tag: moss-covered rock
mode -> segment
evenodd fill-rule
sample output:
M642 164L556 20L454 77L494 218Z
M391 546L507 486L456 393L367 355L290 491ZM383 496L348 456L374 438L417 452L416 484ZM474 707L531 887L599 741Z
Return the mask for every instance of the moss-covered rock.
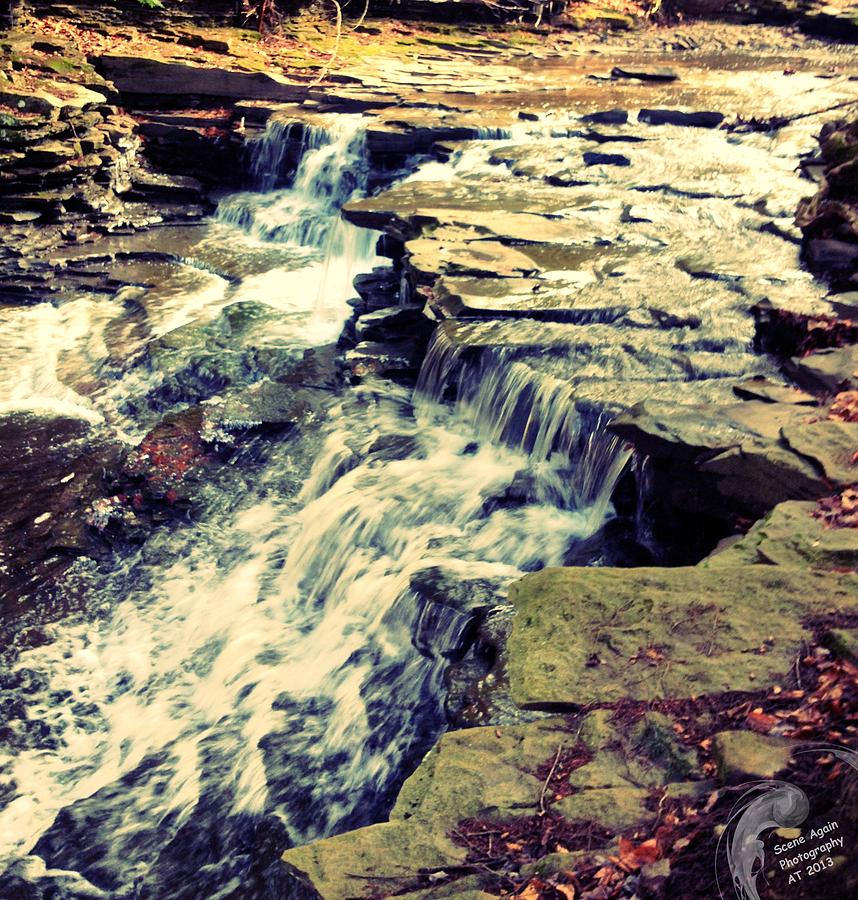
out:
M725 549L710 556L701 565L707 568L717 568L756 563L790 566L809 566L819 568L858 568L858 530L850 528L826 528L821 520L812 515L817 505L812 502L789 501L776 506L769 515L757 522L746 535Z
M416 771L404 784L391 815L392 819L408 820L416 818L437 828L453 825L460 819L469 817L502 820L509 817L533 814L537 811L542 783L534 773L539 764L551 758L561 744L574 745L574 736L565 731L561 719L547 719L540 722L517 726L476 728L445 734L427 755Z
M721 780L728 783L742 782L751 779L770 779L788 766L795 746L794 742L782 738L759 734L749 731L730 731L717 733L713 738L712 749Z
M823 634L823 642L837 657L854 663L858 662L858 629L840 628L834 628Z
M731 690L751 690L776 682L789 669L803 641L811 636L805 621L811 615L836 612L858 612L858 578L853 574L823 573L783 567L738 566L709 569L698 567L670 569L549 569L527 576L512 586L509 597L518 610L509 641L509 674L513 700L527 708L571 707L626 698L649 700L665 697L685 697Z
M416 823L392 822L369 826L286 851L283 856L288 884L287 897L298 899L319 898L326 900L340 900L347 897L374 897L419 887L422 880L417 877L420 870L435 868L440 871L446 866L461 864L466 853L443 834Z
M288 851L283 856L296 897L342 898L393 894L411 897L480 897L492 881L491 873L449 872L466 857L456 833L466 819L501 823L531 820L548 811L567 820L613 831L642 825L658 818L655 792L671 797L696 796L712 787L707 781L680 781L693 770L696 755L680 745L668 716L648 712L630 727L610 710L595 710L576 723L553 717L522 725L469 729L444 735L403 786L389 823L369 827ZM553 764L571 751L578 765L568 777L552 780ZM446 871L431 888L431 875Z

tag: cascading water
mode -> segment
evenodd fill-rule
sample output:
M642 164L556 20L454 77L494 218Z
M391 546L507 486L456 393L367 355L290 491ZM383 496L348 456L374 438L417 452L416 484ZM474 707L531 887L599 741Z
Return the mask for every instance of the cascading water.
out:
M265 463L246 477L236 470L228 496L212 490L206 512L190 527L153 533L140 551L109 571L83 572L91 613L53 629L51 642L24 652L0 684L26 705L26 730L12 735L12 752L0 759L4 800L0 809L0 855L10 866L0 885L50 884L75 896L172 898L264 896L284 846L382 818L402 778L444 727L442 677L449 659L460 655L473 610L423 599L411 585L429 569L493 579L502 602L505 585L525 571L561 563L571 542L595 531L606 514L609 491L569 489L569 451L580 437L560 381L532 384L514 364L504 375L485 364L484 379L451 407L432 398L434 354L426 362L416 409L406 388L368 383L328 402L325 432L301 434L270 452ZM359 120L339 117L339 130L309 140L291 188L229 198L218 213L223 227L240 227L261 243L302 247L315 274L324 273L321 304L343 305L354 268L368 269L373 238L339 222L338 207L366 184ZM272 126L261 146L257 171L268 170L279 131ZM509 486L525 479L526 497L507 503Z
M294 123L270 122L265 132L252 146L251 168L255 192L236 196L221 204L217 215L220 221L243 228L259 241L293 244L308 249L317 266L316 307L325 310L341 309L355 276L373 265L373 247L377 237L373 232L354 227L340 217L339 210L349 200L366 192L368 174L364 138L365 122L362 116L337 115L329 117L324 127L304 126L301 153L291 186L280 190L274 188L283 178L284 160L283 149L293 137Z
M576 402L574 381L569 377L560 378L517 360L515 350L487 350L474 359L461 343L453 343L443 325L436 330L428 348L417 386L417 404L431 408L454 390L459 408L481 439L494 444L505 444L525 452L538 468L540 476L536 483L542 499L551 500L566 508L591 509L594 529L604 520L611 494L630 457L630 453L605 427L610 415L582 413Z

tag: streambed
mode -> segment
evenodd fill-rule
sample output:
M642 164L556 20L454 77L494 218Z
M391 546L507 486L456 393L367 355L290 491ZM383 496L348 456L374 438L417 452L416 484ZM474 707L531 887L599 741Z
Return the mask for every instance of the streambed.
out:
M800 295L809 308L824 301L825 289L801 269L791 213L809 186L795 170L820 124L813 116L772 134L740 134L631 122L598 127L630 164L580 162L592 146L575 111L557 110L540 123L523 123L490 140L447 143L442 159L418 160L391 190L404 202L453 211L391 282L390 305L422 307L421 287L441 273L461 307L436 328L417 379L340 378L376 352L364 345L330 350L350 318L351 279L389 261L375 257L376 232L342 221L339 208L366 195L370 176L361 116L331 116L328 128L312 130L291 188L276 187L278 129L270 129L255 155L259 190L227 197L206 226L153 236L161 254L117 268L121 297L81 296L59 304L4 311L3 413L80 420L135 442L181 397L181 378L165 393L152 347L222 318L236 307L256 322L253 347L273 349L282 371L310 351L324 380L303 426L284 441L255 437L202 492L191 522L151 532L139 546L69 572L84 609L45 627L45 641L12 655L0 682L4 707L0 841L4 891L51 885L68 897L198 897L277 896L279 854L285 847L383 819L403 779L446 726L445 673L473 644L475 616L504 605L506 587L524 572L560 564L618 513L612 499L629 461L628 450L603 432L607 415L631 402L667 393L682 403L723 399L738 378L778 377L775 362L754 352L750 306L766 298ZM478 602L451 596L438 604L417 588L440 574L482 588ZM567 239L505 234L523 213L565 224ZM808 113L840 97L843 84L802 82ZM243 373L249 385L276 373L261 368ZM526 255L531 269L510 258L510 244ZM656 555L660 547L636 533L643 551ZM470 246L475 234L502 247ZM504 285L489 283L510 264ZM495 721L514 715L499 705Z

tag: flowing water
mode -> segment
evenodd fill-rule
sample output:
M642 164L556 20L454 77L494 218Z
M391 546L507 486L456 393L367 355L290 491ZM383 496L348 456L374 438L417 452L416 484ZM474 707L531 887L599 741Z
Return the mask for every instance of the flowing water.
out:
M594 531L609 512L610 480L576 494L565 487L571 447L560 391L546 388L532 425L519 434L512 410L499 410L497 392L511 387L490 379L453 409L422 389L416 408L407 388L370 382L330 401L325 428L276 449L224 499L214 492L206 514L191 527L152 535L142 550L105 573L85 572L91 614L53 629L50 643L23 653L1 683L26 705L26 729L12 734L13 751L1 761L5 798L0 814L0 851L9 867L6 885L48 880L78 896L229 896L236 884L262 886L278 847L377 820L388 807L402 778L443 728L443 669L462 652L474 612L453 605L434 610L410 588L413 577L434 568L494 579L502 603L504 587L523 571L560 563L571 542ZM241 240L289 246L307 266L267 284L296 318L296 347L319 342L342 326L351 278L372 266L374 237L340 221L340 204L364 189L366 173L359 120L343 116L327 134L312 132L291 189L273 189L278 130L266 135L255 166L262 191L227 198L214 225ZM122 386L81 399L45 366L18 381L18 398L33 407L41 394L86 417L118 416L110 403ZM512 508L496 500L521 473L530 473L531 500ZM62 308L37 311L73 345L77 336L63 327ZM204 301L216 307L226 300L220 293ZM190 295L176 317L200 300ZM231 299L248 298L246 282ZM431 624L431 640L419 639Z
M90 600L86 614L50 628L50 641L21 653L0 681L4 709L12 712L0 773L0 886L53 885L56 897L264 897L276 882L276 858L284 846L382 819L403 779L444 727L444 670L466 650L475 611L464 604L430 602L414 588L432 571L490 581L502 605L507 585L525 571L562 563L571 545L592 534L612 515L611 495L629 456L606 432L597 401L616 407L617 378L627 401L661 389L665 377L688 389L768 366L751 354L746 295L729 287L701 291L698 281L678 275L673 307L685 305L703 322L688 328L677 315L657 331L634 304L662 275L645 253L663 238L691 240L708 233L707 257L738 258L755 284L741 248L729 248L729 235L744 212L718 194L727 175L698 173L715 184L692 210L685 195L669 200L666 217L648 202L652 236L634 246L643 253L638 282L626 295L606 270L582 279L562 260L548 276L602 310L576 325L526 324L492 329L493 351L466 361L452 331L437 330L415 390L374 379L329 396L318 412L325 423L278 444L257 442L206 495L205 510L193 524L154 532L139 550L110 565L84 567L79 574ZM282 314L282 341L297 353L336 338L346 318L352 278L376 265L373 234L346 225L338 215L344 201L366 192L369 174L360 117L338 116L326 128L310 129L292 187L280 188L287 133L274 124L259 143L253 166L258 190L226 198L204 239L184 256L185 288L151 293L148 340L242 300L266 303ZM131 366L112 383L88 385L69 376L85 359L105 360L115 324L105 302L80 298L61 305L23 310L4 320L0 340L9 345L16 376L0 383L3 408L61 412L134 432L135 424L118 397L145 393L152 385ZM498 179L497 140L464 148L451 163L426 165L413 180ZM622 202L607 183L577 212L593 234ZM225 275L234 249L262 262L236 284ZM605 337L608 322L623 316L633 337L621 355ZM797 191L782 150L780 200L788 207ZM654 147L648 166L653 179L673 178L666 156ZM782 274L788 286L803 279L792 247ZM768 159L774 149L751 137L745 150ZM527 350L531 328L550 352ZM714 154L728 145L698 136ZM42 354L36 362L23 362L37 341ZM509 503L511 485L525 485ZM480 338L487 326L467 325Z

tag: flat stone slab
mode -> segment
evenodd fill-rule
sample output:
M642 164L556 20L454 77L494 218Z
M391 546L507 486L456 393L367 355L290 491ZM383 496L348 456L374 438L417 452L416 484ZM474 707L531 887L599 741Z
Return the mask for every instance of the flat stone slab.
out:
M465 850L453 844L443 833L437 834L417 823L390 822L372 825L286 851L283 855L287 892L285 896L313 900L334 900L338 898L378 897L380 889L386 892L394 886L399 890L412 886L416 889L423 881L416 876L422 868L441 870L445 867L463 863L466 855Z
M850 345L840 348L829 348L816 351L805 356L792 359L785 368L788 374L800 385L808 390L833 394L838 392L858 389L858 345Z
M510 587L510 600L517 609L508 646L510 687L513 700L524 708L545 709L583 706L587 703L686 697L726 691L751 691L780 682L791 667L803 643L813 636L804 621L813 614L858 612L858 575L779 567L739 566L715 570L698 567L664 569L554 568L529 575Z
M692 112L670 109L643 109L639 112L638 121L653 125L661 125L668 124L687 127L694 127L715 128L723 122L725 117L723 113L712 111L702 111Z
M814 406L819 402L815 396L806 392L786 384L780 384L765 378L754 378L734 386L733 391L740 398L746 400L762 400L766 402Z
M201 96L231 98L239 100L257 100L264 99L290 102L303 100L307 94L307 88L275 73L234 71L218 67L202 66L176 61L155 60L117 54L104 54L95 59L96 69L105 77L111 80L121 93L128 94Z
M574 273L570 273L567 283L554 283L537 278L511 276L506 278L453 275L440 277L433 283L429 304L434 314L440 318L533 318L547 321L583 323L608 323L620 319L630 308L614 290L583 291L573 278ZM580 273L584 282L587 278L586 273Z
M788 501L777 506L764 518L757 522L746 535L723 550L714 553L700 564L705 567L719 567L759 563L770 565L797 566L810 566L818 568L858 568L858 528L826 528L821 520L811 515L817 506L815 502Z
M0 90L0 103L24 112L35 112L54 118L66 110L81 111L91 106L106 103L106 97L102 94L71 82L40 82L40 89L32 91L11 85L4 85Z
M669 68L661 67L650 68L638 67L618 66L613 68L611 74L613 78L635 79L640 81L659 82L663 83L676 81L679 77L675 71Z
M584 205L588 199L575 193L543 185L512 184L505 178L481 180L479 192L464 183L406 182L376 196L347 203L343 208L343 218L357 226L386 231L393 236L406 240L417 237L427 225L450 224L482 228L485 234L507 239L534 242L547 239L574 242L580 241L580 231L573 220L551 218L554 214L565 213L578 204Z
M440 241L429 238L418 238L406 244L408 268L414 273L418 282L434 280L435 274L440 271L454 274L511 277L522 277L539 271L540 267L530 256L518 249L492 240L454 241Z
M609 165L623 167L631 166L631 160L627 157L620 154L613 154L588 151L583 154L583 161L585 166L589 166Z

